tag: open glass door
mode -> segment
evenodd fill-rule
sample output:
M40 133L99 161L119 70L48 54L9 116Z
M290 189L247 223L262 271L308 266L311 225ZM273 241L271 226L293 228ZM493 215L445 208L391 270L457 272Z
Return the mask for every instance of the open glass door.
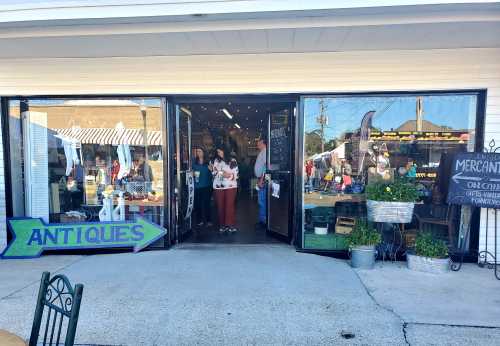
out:
M290 242L292 237L291 227L292 173L292 137L292 122L295 104L291 103L286 107L281 110L270 112L268 122L268 131L267 170L266 179L268 183L268 223L268 231L282 239Z
M177 241L182 241L185 237L187 233L191 231L192 227L191 222L191 216L193 208L194 196L194 183L192 171L191 144L191 113L187 108L177 105L175 106L176 124L176 190L177 212L176 237Z

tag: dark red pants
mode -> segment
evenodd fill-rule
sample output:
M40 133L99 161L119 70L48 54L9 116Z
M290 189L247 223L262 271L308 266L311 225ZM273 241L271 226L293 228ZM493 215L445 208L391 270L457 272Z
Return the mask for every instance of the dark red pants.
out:
M231 188L229 189L215 189L214 194L215 200L217 207L219 226L227 226L234 227L236 218L235 211L235 201L237 192L237 188Z

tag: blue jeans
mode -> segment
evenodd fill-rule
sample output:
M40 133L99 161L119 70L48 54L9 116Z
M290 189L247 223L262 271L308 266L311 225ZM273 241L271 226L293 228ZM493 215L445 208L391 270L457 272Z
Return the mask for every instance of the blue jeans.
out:
M258 192L258 196L259 216L259 222L266 223L267 223L266 214L267 216L267 184L263 186L265 187L260 188Z

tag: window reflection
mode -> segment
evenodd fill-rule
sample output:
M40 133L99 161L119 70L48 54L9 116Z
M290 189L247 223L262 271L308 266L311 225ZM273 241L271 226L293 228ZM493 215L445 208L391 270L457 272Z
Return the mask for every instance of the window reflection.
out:
M391 181L395 178L405 177L416 181L423 204L444 205L449 177L447 168L451 157L458 152L473 151L475 145L476 95L450 95L338 97L309 97L304 100L304 190L303 196L304 214L304 248L341 250L346 248L343 236L351 230L356 218L367 217L364 190L367 184L378 181Z
M13 101L10 106L10 125L24 140L11 136L11 148L20 148L19 143L23 143L22 155L24 163L23 180L13 185L13 190L26 193L25 210L21 210L21 202L18 210L26 215L40 217L51 222L109 221L133 220L137 215L162 225L163 197L162 115L159 99L86 99L82 100L56 99Z

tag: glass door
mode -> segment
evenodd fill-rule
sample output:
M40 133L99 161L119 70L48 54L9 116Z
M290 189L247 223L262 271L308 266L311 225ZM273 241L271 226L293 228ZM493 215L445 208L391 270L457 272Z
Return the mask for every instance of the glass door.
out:
M268 130L267 171L266 178L268 185L268 223L268 231L282 239L290 241L292 237L291 228L292 184L292 140L293 136L292 131L292 121L295 108L295 104L291 103L286 107L279 110L270 112L268 120Z
M192 228L191 221L191 216L193 208L194 198L194 183L192 170L191 129L191 112L186 108L179 105L175 105L176 125L176 163L175 167L176 171L176 187L175 189L177 214L176 231L176 238L178 242L182 241Z

